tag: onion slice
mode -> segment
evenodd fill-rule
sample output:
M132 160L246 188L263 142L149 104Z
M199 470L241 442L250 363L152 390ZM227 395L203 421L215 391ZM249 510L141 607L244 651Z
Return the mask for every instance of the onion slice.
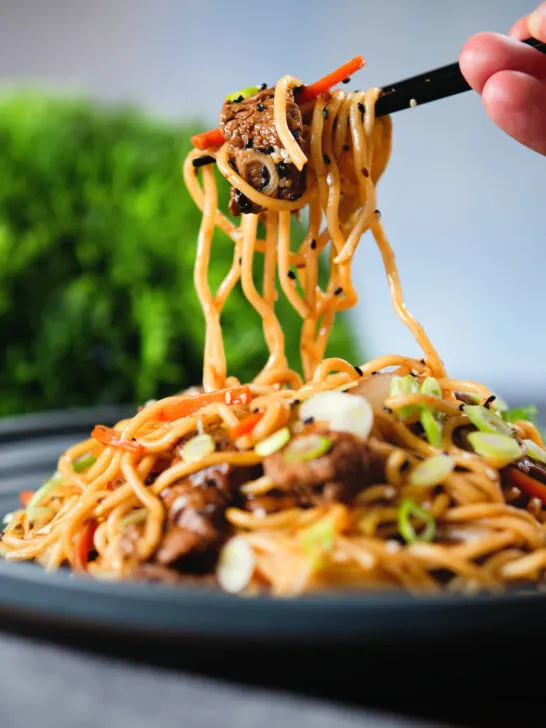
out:
M373 423L373 411L367 399L362 396L357 397L347 393L336 391L324 391L313 395L299 407L299 420L306 421L310 419L316 422L325 422L332 431L348 432L359 436L365 440L369 436Z

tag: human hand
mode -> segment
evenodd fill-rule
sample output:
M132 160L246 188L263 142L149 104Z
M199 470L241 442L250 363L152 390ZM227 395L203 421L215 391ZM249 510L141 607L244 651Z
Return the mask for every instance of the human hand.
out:
M509 33L509 37L493 33L480 33L470 38L463 47L459 60L461 70L470 86L480 94L487 113L497 126L521 143L546 156L546 56L519 41L532 36L546 43L546 2L542 2L531 14L517 21Z

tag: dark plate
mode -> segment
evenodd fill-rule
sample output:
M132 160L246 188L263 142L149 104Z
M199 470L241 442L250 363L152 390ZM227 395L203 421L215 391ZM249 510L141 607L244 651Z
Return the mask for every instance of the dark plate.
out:
M424 648L428 645L450 642L466 649L494 643L501 634L505 646L511 641L537 646L546 613L546 595L534 594L462 598L450 596L416 598L404 594L354 595L334 594L293 599L242 598L207 589L130 583L106 583L75 576L64 570L50 575L34 564L0 562L0 610L6 616L100 632L173 639L243 645L277 645L281 644L346 645L364 644L371 649L392 645ZM0 421L0 510L3 514L17 507L17 494L22 489L35 488L54 470L57 457L67 445L85 437L96 422L110 424L131 411L126 408L107 408L100 410L39 415Z

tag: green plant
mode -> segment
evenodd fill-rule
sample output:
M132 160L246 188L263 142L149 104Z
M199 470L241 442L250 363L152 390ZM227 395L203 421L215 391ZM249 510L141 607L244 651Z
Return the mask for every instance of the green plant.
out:
M187 193L181 177L181 164L198 124L166 124L127 109L106 109L86 101L17 94L0 99L0 145L3 151L0 173L0 415L111 402L139 403L151 397L163 396L200 381L204 335L203 319L193 287L192 268L200 214ZM243 379L252 378L266 358L260 322L237 287L225 310L224 322L229 371ZM286 327L290 363L297 364L299 321L287 303L281 300L278 311ZM346 321L339 319L329 350L353 360L356 356ZM231 261L232 243L218 236L211 278L217 284Z

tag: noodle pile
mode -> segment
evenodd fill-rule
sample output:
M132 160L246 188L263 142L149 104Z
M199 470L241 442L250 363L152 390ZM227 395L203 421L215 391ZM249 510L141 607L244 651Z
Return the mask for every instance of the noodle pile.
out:
M273 162L265 161L270 187L257 191L231 163L229 142L203 151L195 148L184 162L184 181L202 214L193 279L206 321L203 390L148 403L132 418L95 431L93 437L70 448L59 459L57 472L26 508L11 514L0 545L7 560L35 560L51 571L65 564L103 580L131 578L142 564L153 563L167 528L166 492L211 467L245 468L256 475L238 486L225 511L226 530L218 561L198 572L215 575L223 588L236 592L293 595L326 588L403 589L416 593L450 591L471 593L541 582L546 568L546 536L542 498L506 476L516 471L513 462L546 456L537 426L524 419L506 422L503 403L482 384L449 379L442 362L423 329L405 307L394 256L385 235L376 201L376 185L387 165L391 148L391 119L374 117L379 89L349 93L337 90L300 105L309 136L309 154L305 154L287 124L287 97L303 84L287 75L274 86L274 123L286 160L307 174L304 195L294 200L273 198L271 191L279 184ZM343 428L318 418L302 417L300 410L323 392L335 392L333 401L347 408L347 428L351 433L349 401L369 403L369 432L359 434L368 457L382 466L350 499L332 498L268 509L251 507L262 497L279 498L278 489L264 464L268 457L280 457L298 436L328 437ZM352 308L358 300L351 276L352 258L363 234L369 232L382 255L394 307L423 350L423 360L388 354L358 366L338 358L323 359L336 312ZM232 290L238 285L262 319L269 357L261 372L246 386L228 373L220 316ZM277 283L301 318L301 359L303 378L286 363L283 328L275 313ZM214 166L233 187L265 211L241 216L239 225L219 210ZM208 273L215 229L223 231L233 242L233 263L216 291L210 288ZM508 456L502 449L471 447L472 432L512 439L514 452ZM205 447L197 457L183 454L187 443L209 443L208 433L233 433L230 448ZM293 250L291 216L305 211L307 228L302 242ZM328 259L328 283L319 287L319 258ZM263 279L254 278L254 257L263 255ZM184 573L184 561L172 569Z

